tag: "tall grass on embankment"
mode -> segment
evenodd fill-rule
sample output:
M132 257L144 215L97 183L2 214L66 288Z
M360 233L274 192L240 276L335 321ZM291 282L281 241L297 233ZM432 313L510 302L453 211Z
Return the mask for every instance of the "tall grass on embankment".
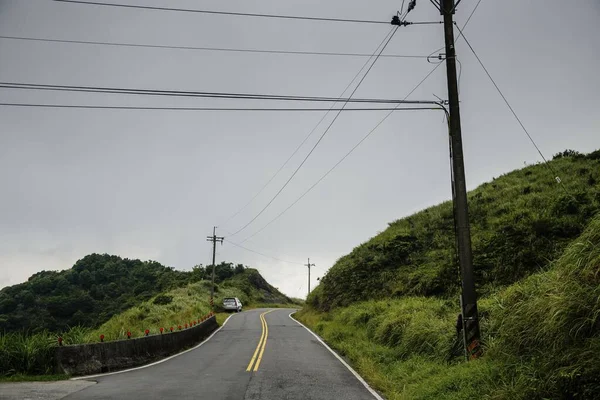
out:
M143 336L146 329L152 334L160 333L160 327L168 330L172 327L177 331L179 326L183 327L193 321L197 321L210 312L210 306L208 301L210 296L210 282L203 281L198 283L191 284L186 287L175 289L141 304L113 317L96 329L90 332L91 339L96 338L101 334L105 335L105 340L127 339L127 332L131 332L131 337L138 337ZM218 288L215 294L215 305L221 304L223 296L238 296L238 291Z
M347 358L364 378L389 399L589 399L600 398L600 216L597 216L582 234L547 271L535 274L495 294L482 299L480 303L485 354L481 359L467 363L463 361L461 346L455 327L459 304L431 297L407 297L387 300L362 302L323 313L307 307L295 315L325 339L330 345Z
M0 333L0 379L5 380L32 380L34 376L46 376L50 380L60 379L60 376L49 376L53 372L54 362L54 349L58 344L58 338L62 336L64 345L71 345L99 341L99 338L94 338L90 329L78 326L60 334L43 331L32 334L19 332Z
M56 338L46 332L42 332L31 335L16 333L0 334L0 375L13 375L18 373L31 375L44 374L52 373L53 346L56 342Z

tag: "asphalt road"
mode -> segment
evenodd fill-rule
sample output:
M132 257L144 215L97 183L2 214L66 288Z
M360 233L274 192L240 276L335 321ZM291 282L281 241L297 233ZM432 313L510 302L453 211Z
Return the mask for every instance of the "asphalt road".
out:
M295 310L278 309L274 310L258 309L233 315L220 331L198 348L158 364L137 370L93 378L96 384L65 397L70 400L121 399L229 399L233 400L334 399L375 399L372 393L327 349L307 330L288 316ZM263 327L260 317L263 313L267 327ZM267 340L260 341L268 329Z

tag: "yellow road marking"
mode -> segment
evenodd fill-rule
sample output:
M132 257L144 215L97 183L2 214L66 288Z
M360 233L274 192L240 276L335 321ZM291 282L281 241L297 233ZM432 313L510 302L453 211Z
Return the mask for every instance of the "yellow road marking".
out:
M258 369L261 362L262 358L265 348L268 335L268 326L266 322L266 320L264 316L266 313L261 316L264 322L265 331L265 335L261 350L260 351L258 358L254 367L254 368L255 373Z
M257 371L263 356L264 351L266 344L268 333L268 326L266 320L264 316L275 310L270 310L260 314L260 318L262 327L262 333L259 342L251 360L247 367L246 371L248 372L252 370L253 365L256 360L256 365L254 365L254 371Z
M252 370L252 367L257 357L258 353L263 341L264 337L265 330L263 321L262 317L264 316L261 313L260 318L262 329L262 331L260 339L256 349L250 362L246 370L247 372Z

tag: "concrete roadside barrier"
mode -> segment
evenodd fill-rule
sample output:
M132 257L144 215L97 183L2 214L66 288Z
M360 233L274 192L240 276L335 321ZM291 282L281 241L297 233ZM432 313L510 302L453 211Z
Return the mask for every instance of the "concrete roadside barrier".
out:
M203 322L188 329L167 333L116 341L55 347L55 372L59 374L80 375L88 375L116 371L146 364L179 352L193 346L207 337L218 328L216 317L212 316Z

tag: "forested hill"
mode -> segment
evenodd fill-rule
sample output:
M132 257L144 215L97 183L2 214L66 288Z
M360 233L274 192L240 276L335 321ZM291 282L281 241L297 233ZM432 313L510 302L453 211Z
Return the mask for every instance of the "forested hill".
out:
M584 155L571 150L556 155L549 165L537 164L506 174L468 193L475 272L480 295L486 295L545 268L549 262L559 257L568 244L582 232L594 214L600 210L600 150ZM406 296L434 296L457 299L459 287L458 268L455 259L455 245L452 202L448 201L391 223L387 229L354 249L351 253L339 259L308 298L307 303L320 310L325 310L359 301ZM557 173L562 178L562 185L558 184L553 173Z
M31 276L27 282L2 289L0 293L0 331L25 331L34 332L42 330L60 331L73 326L95 327L107 321L112 316L152 298L160 293L198 281L209 275L205 268L196 268L188 272L166 267L157 262L126 259L117 256L105 254L91 254L76 262L72 268L64 271L43 271ZM259 273L240 264L222 263L216 266L216 282L226 285L239 287L241 291L254 291L259 301L286 303L289 299L267 283Z

